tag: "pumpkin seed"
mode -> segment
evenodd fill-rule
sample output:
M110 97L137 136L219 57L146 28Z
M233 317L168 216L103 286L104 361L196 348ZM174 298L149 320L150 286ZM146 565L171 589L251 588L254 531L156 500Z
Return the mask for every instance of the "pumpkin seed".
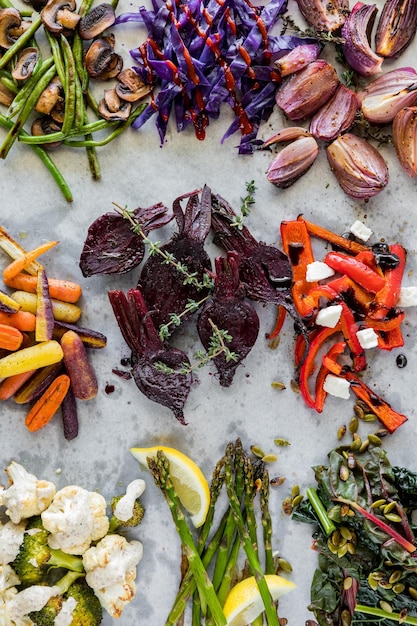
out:
M285 390L286 388L285 384L279 381L274 381L271 383L271 387L278 390Z
M377 418L376 414L372 413L365 413L363 417L364 422L373 422L377 420Z
M347 464L349 469L354 469L356 466L356 458L354 454L350 453L348 456L347 460Z
M339 472L339 476L342 481L347 481L349 477L350 473L348 466L342 465L341 464Z
M351 576L347 576L343 581L343 589L345 590L349 590L352 586L353 582L353 578Z
M384 514L389 513L395 508L396 508L396 502L394 501L392 501L385 505L383 510Z
M358 451L360 448L362 444L362 440L361 439L357 434L358 433L354 433L353 437L354 437L352 442L350 445L350 450L354 451Z
M300 494L300 490L298 485L294 485L291 490L291 496L293 499Z
M354 407L354 415L360 419L364 419L363 418L365 414L364 408L357 403Z
M338 546L335 546L329 537L327 544L329 549L333 554L337 554L338 550Z
M332 544L338 547L340 544L340 531L341 530L337 529L332 533L331 538Z
M292 499L289 497L288 497L284 499L282 505L283 510L286 515L291 515L293 509L292 504Z
M381 600L379 603L380 608L385 611L389 613L392 613L393 611L392 607L389 603L384 600Z
M400 594L404 591L405 587L406 586L402 583L398 583L394 585L392 589L393 590L395 594Z
M397 514L393 513L389 513L385 514L384 512L384 517L390 521L394 523L398 523L402 521L402 518Z
M275 438L274 440L274 444L278 446L284 447L289 446L291 445L289 441L285 439L279 438Z
M376 446L381 446L382 443L381 438L374 434L369 434L368 436L369 442Z
M270 480L270 485L276 487L274 486L279 486L283 484L285 482L286 478L284 477L275 477Z
M353 416L355 417L352 417L349 423L349 432L352 434L356 433L358 431L359 425L359 420L357 416Z
M348 550L348 545L346 542L345 544L340 546L338 549L337 554L338 558L341 558L347 554Z
M298 381L297 381L294 379L293 378L290 382L291 389L294 393L301 394L300 389Z
M337 439L340 440L343 438L347 431L347 429L346 425L341 425L343 426L340 426L337 432Z
M292 507L295 508L301 503L304 498L302 494L301 494L297 496L292 500Z
M277 461L277 455L273 454L267 454L262 457L262 461L265 463L271 463Z
M400 579L402 574L400 570L394 570L390 576L389 578L389 582L392 583L396 583Z
M402 608L399 613L399 622L397 623L401 624L404 623L408 616L408 609L406 608Z
M343 538L347 540L351 540L353 536L352 532L349 528L345 526L341 526L340 528L340 532Z
M257 445L252 445L250 448L251 451L253 455L258 457L262 459L265 455L264 451Z
M291 565L286 559L282 558L278 558L277 562L280 570L287 572L292 572L293 570Z
M384 505L385 505L386 501L385 499L378 499L372 503L370 508L372 509L379 508Z
M356 548L354 544L355 543L349 542L347 544L347 550L350 555L354 555L356 552Z
M390 583L386 577L382 578L384 579L379 580L379 586L384 589L390 589L392 588L392 584Z
M417 600L417 589L416 589L413 587L409 587L408 590L409 595L415 600Z
M359 449L359 453L365 452L368 448L370 444L369 437L362 442L362 443Z

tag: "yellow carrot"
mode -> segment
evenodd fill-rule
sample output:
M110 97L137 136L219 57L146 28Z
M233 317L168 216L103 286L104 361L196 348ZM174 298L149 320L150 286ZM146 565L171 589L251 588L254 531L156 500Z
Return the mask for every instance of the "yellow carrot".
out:
M62 373L62 363L59 362L45 367L41 367L34 372L32 376L28 379L14 395L14 401L18 404L25 404L37 399L46 389L55 377Z
M0 226L0 248L13 259L17 259L21 257L26 254L26 250L16 241L10 236L4 228ZM25 271L32 275L36 275L40 265L37 261L34 261L26 267Z
M3 324L0 324L0 348L11 351L14 351L19 349L23 341L23 336L21 332L15 327Z
M55 378L47 389L31 408L26 417L25 423L29 431L33 432L38 430L45 426L52 418L60 406L68 391L70 384L70 377L64 373Z
M52 242L47 242L28 252L8 265L3 271L3 277L5 281L8 279L12 278L18 274L34 261L37 257L46 252L54 246L57 245L58 241L50 241Z
M55 339L24 348L0 358L0 379L4 378L56 363L62 360L63 356L63 352L59 343Z
M54 299L52 299L52 308L55 319L61 321L68 323L74 323L78 321L81 315L81 309L77 305ZM37 298L36 294L23 291L17 291L12 294L12 296L21 306L23 310L36 314L37 310Z
M55 298L64 302L73 303L73 304L77 303L82 294L82 289L80 285L72 281L48 278L49 289L51 298ZM14 289L26 291L32 293L36 293L37 278L28 274L20 273L18 275L10 279L4 281L6 285Z
M18 374L5 379L0 384L0 401L8 400L17 393L20 389L29 379L35 372L37 370L29 370L29 371Z
M16 312L17 311L21 308L19 304L12 298L7 294L0 290L0 304L2 307L4 311L12 312Z
M34 314L26 311L20 311L20 310L15 313L5 313L0 310L0 323L6 325L15 327L24 332L30 332L35 330L36 318Z

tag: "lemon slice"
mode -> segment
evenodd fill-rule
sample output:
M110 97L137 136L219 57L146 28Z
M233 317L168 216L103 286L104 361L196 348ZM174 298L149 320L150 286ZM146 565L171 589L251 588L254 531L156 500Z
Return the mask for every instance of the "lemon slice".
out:
M224 614L227 620L227 626L245 626L253 622L264 610L264 606L256 581L254 577L248 577L235 585L228 594L223 608ZM266 582L272 598L275 602L280 597L294 589L297 586L292 582L279 575L265 575Z
M197 464L184 454L173 448L162 446L155 446L147 448L131 448L130 451L140 464L147 467L147 457L156 458L158 449L162 451L169 461L170 473L175 490L182 504L190 515L190 519L196 529L204 523L206 518L210 502L210 496L209 487L206 478Z

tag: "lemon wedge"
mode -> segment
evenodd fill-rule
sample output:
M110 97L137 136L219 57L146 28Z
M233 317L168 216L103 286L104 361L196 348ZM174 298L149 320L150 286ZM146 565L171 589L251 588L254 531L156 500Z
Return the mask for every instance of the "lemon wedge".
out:
M195 528L200 527L204 522L206 518L210 502L210 493L207 481L203 473L196 463L183 453L173 448L162 446L155 446L146 448L131 448L130 451L140 464L147 468L147 457L156 458L158 450L161 450L167 458L169 462L170 473L174 487L179 499L184 507L190 515L191 521Z
M224 614L227 620L227 626L245 626L253 622L264 610L264 606L256 581L254 577L248 577L235 585L228 594L223 608ZM294 583L278 575L265 575L268 588L274 601L278 600L281 596L293 590L296 586Z

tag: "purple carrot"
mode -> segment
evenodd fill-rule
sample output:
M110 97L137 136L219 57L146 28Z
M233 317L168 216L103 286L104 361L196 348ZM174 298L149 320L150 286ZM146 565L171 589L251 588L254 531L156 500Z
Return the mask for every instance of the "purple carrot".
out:
M148 309L140 289L129 289L126 296L121 290L110 291L108 295L118 324L123 337L132 352L132 374L136 384L140 391L151 400L171 409L180 423L186 424L183 413L183 409L189 393L192 382L192 375L181 371L184 366L189 368L190 362L185 353L178 349L170 347L160 339L151 314ZM174 371L164 371L156 366L157 362Z
M78 436L79 425L77 408L76 399L72 390L71 385L61 405L62 420L64 436L67 441L70 441Z
M168 208L159 203L147 208L138 208L131 212L133 223L119 212L115 211L103 215L98 218L90 225L80 258L80 268L84 276L88 277L97 274L120 274L128 272L139 265L143 259L145 251L143 236L132 229L135 223L140 225L142 233L146 236L149 232L167 224L172 220L173 216L167 214Z
M204 304L197 321L197 328L203 346L208 350L213 336L213 324L220 330L227 331L231 338L230 342L227 342L227 348L235 355L235 359L228 359L224 352L216 356L213 360L218 372L221 386L226 387L231 385L237 368L250 351L255 343L259 333L259 318L252 304L246 299L240 282L238 254L234 252L228 252L226 258L218 256L215 260L216 274L212 298Z
M194 191L177 198L173 204L173 212L179 229L168 242L159 247L160 254L151 254L143 266L138 285L142 292L148 307L152 312L154 323L157 328L169 322L172 316L181 314L184 319L189 301L199 302L206 297L210 291L209 287L201 286L204 280L204 275L211 272L211 260L204 248L204 242L210 230L211 222L211 191L206 185L202 191L200 200L198 191ZM174 266L179 263L185 268L186 273L182 273ZM181 206L181 200L189 198L184 212ZM167 262L167 257L171 258L171 262ZM195 280L190 280L189 276L193 276Z

